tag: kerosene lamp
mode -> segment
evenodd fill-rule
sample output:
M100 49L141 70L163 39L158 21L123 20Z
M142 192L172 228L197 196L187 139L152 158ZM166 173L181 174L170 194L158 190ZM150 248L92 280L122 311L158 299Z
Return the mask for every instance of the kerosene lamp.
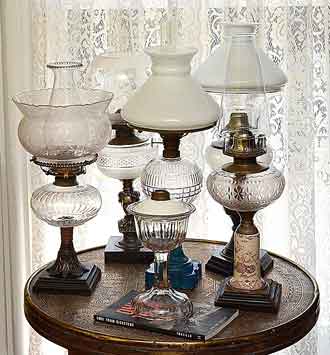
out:
M152 192L151 197L133 204L128 207L129 212L134 215L139 237L145 246L154 251L155 255L155 274L152 288L138 295L132 302L136 315L143 314L152 319L169 321L187 319L193 314L193 306L187 295L173 289L167 273L167 259L169 251L182 244L185 238L188 225L189 216L195 211L195 207L191 204L186 202L175 200L170 200L170 194L165 190L157 190Z
M287 77L279 67L274 64L262 50L256 47L256 34L257 24L243 23L239 24L223 24L224 44L215 50L198 69L195 74L196 79L206 91L213 95L221 95L221 114L214 137L215 139L206 151L206 159L211 169L215 170L230 162L232 158L223 153L226 136L237 130L249 130L255 133L257 129L264 134L269 135L269 120L266 94L279 92L287 82ZM227 276L232 275L234 264L234 236L231 240L211 257L206 265L206 269ZM263 275L273 267L273 261L266 250L260 250L261 270ZM268 144L264 154L258 156L257 161L268 166L272 161L273 156L271 148ZM225 208L225 212L231 217L233 225L233 235L239 224L240 218L236 211ZM237 114L245 111L248 115Z
M165 189L170 193L170 197L184 201L190 202L194 200L200 192L202 183L202 173L198 166L186 159L181 158L179 148L181 137L189 133L204 130L214 126L218 118L219 108L215 101L207 94L201 88L192 78L190 74L191 67L190 63L196 52L194 48L166 46L147 48L146 53L151 56L152 66L152 74L144 84L128 101L122 111L123 118L133 127L145 131L158 132L162 138L164 146L163 157L151 160L146 166L142 173L141 180L142 189L149 197L154 190ZM169 257L169 277L174 288L195 288L201 275L200 262L193 262L183 252L182 247L178 247ZM154 266L146 272L146 287L151 287L154 274Z
M133 188L133 181L140 177L143 169L147 163L157 155L157 151L148 138L136 135L135 130L124 121L121 116L120 109L115 113L110 115L113 129L115 133L107 145L99 154L97 165L100 171L108 177L122 181L123 189L119 193L118 198L126 216L118 221L118 228L122 236L111 236L105 249L105 262L138 263L136 262L149 263L153 260L153 252L143 247L142 243L137 237L134 220L134 217L128 213L127 208L130 204L139 201L140 197L140 193Z
M223 153L231 157L233 161L224 165L210 174L207 180L208 191L215 200L229 210L238 212L240 219L240 223L234 233L234 267L233 276L227 278L221 282L215 300L216 305L256 311L277 312L279 308L281 296L281 285L272 279L265 279L261 278L260 255L260 234L253 222L253 218L256 212L272 203L280 197L284 189L285 180L281 172L274 167L261 164L257 162L256 158L266 153L266 137L262 134L255 135L250 129L240 128L225 137ZM240 117L247 120L247 113L241 112L232 114Z
M54 73L54 83L53 88L22 93L15 96L13 100L24 116L19 125L18 134L21 144L33 156L32 161L40 167L48 175L54 176L54 182L38 189L32 194L31 203L32 209L38 218L53 226L60 227L61 233L61 245L57 255L57 259L40 272L33 288L39 292L77 294L90 296L101 276L101 270L95 265L82 264L77 257L73 244L73 229L95 217L101 206L101 196L97 189L89 185L82 185L78 184L77 176L85 173L85 167L96 161L98 152L104 147L109 140L111 131L111 124L106 110L112 98L112 93L99 90L88 90L75 88L74 74L82 65L77 62L58 62L47 65Z

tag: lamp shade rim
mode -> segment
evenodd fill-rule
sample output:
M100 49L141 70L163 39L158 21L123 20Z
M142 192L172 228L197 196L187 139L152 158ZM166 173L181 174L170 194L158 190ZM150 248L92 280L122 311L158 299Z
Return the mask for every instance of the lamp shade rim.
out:
M128 212L134 215L143 217L166 218L172 218L187 217L195 211L196 209L194 205L190 203L177 200L158 201L148 198L142 201L139 201L128 206Z
M49 88L45 89L42 89L29 91L25 91L17 94L12 98L13 102L19 107L21 106L24 107L47 108L58 109L56 108L62 109L76 107L86 107L109 102L113 99L114 94L112 92L96 89L76 89L82 93L87 93L91 92L99 95L104 97L102 99L94 100L90 101L90 102L69 104L63 105L54 105L47 103L41 103L35 104L37 103L28 102L27 99L28 95L41 94L45 94L49 93L49 98L53 89ZM68 90L66 89L58 89L61 90Z

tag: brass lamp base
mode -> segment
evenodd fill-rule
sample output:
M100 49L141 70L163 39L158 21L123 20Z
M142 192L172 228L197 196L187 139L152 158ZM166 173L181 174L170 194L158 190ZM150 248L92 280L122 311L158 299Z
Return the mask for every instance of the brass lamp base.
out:
M126 249L126 250L120 247L119 243L122 239L122 236L111 236L109 239L104 252L105 264L116 263L120 263L133 264L137 263L142 264L150 264L154 259L154 253L150 250L143 247L137 250L132 250Z
M82 276L78 277L58 277L50 275L46 268L40 274L33 287L33 292L42 292L52 294L72 294L84 296L90 296L93 292L95 288L101 277L101 271L96 265L84 264L85 271Z
M230 286L229 282L230 278L226 278L221 284L216 294L215 305L220 306L234 308L249 311L256 311L272 313L277 313L279 309L282 290L282 285L270 279L265 280L267 286L262 289L254 291L244 291L241 289L235 289Z
M226 256L223 252L225 246L220 246L216 254L212 255L208 261L205 266L206 270L211 271L215 273L220 274L226 277L233 275L234 263L234 259ZM267 274L273 267L273 260L269 254L266 250L260 249L260 257L261 275L263 276Z

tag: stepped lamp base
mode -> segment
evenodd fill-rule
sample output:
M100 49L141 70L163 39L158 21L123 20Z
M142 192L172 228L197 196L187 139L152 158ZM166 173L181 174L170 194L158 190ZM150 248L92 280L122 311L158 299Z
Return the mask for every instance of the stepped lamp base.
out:
M221 284L216 295L215 304L217 306L236 308L247 311L277 313L279 309L282 291L282 285L270 279L266 280L267 287L263 289L254 291L244 291L240 289L235 289L230 286L229 283L230 278L226 278Z
M185 264L184 266L180 271L176 270L170 270L170 264L168 274L170 282L171 287L175 289L187 290L191 290L197 287L199 282L202 277L202 267L201 262L194 260L190 260L189 264ZM151 264L149 268L145 273L145 288L148 289L152 288L154 277L154 264Z
M95 265L85 264L86 272L80 277L74 278L70 278L51 276L48 272L46 267L41 273L33 286L33 292L40 292L52 294L68 294L86 296L90 296L95 289L97 284L101 277L101 270Z
M133 264L137 263L142 264L148 264L152 262L154 258L154 253L150 250L146 248L142 248L138 250L128 251L120 247L118 243L122 240L122 236L111 236L109 239L104 252L105 264L116 263L120 263Z
M220 246L217 250L216 254L212 255L206 264L205 267L206 270L222 275L226 277L234 275L233 274L234 261L232 258L226 257L221 253L226 246ZM273 267L273 260L269 254L266 250L260 249L260 253L261 275L263 276L267 274Z

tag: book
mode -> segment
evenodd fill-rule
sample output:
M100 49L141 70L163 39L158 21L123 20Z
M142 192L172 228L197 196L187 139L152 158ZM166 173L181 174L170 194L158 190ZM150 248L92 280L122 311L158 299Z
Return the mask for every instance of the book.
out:
M215 336L238 316L238 310L234 309L217 307L206 304L194 304L194 312L191 318L184 320L169 321L148 319L148 315L134 315L132 303L132 300L139 292L132 290L116 302L94 315L94 319L98 321L121 326L140 329L147 330L190 339L205 341Z

